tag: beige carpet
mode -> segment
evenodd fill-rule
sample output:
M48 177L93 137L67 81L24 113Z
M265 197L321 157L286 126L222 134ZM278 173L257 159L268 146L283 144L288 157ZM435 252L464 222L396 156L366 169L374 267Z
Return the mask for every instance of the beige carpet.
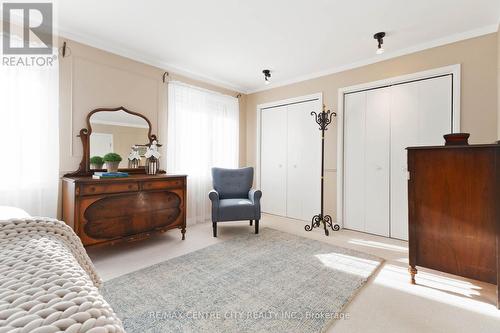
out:
M246 234L105 282L103 293L123 321L127 332L322 332L336 319L346 319L341 311L378 267L382 260L366 254L271 229L263 228L260 235Z

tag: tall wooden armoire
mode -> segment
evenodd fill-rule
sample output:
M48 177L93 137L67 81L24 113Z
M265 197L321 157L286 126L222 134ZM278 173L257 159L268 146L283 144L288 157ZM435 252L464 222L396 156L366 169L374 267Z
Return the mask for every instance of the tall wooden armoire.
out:
M415 283L416 266L425 267L461 276L491 283L500 286L500 144L485 145L436 146L428 147L408 147L409 193L409 261L412 283ZM497 292L498 306L500 306L500 292Z

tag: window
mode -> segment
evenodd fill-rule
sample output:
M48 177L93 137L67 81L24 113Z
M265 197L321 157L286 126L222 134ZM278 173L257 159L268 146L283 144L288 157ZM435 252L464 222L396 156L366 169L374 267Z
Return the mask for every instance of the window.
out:
M57 217L57 209L59 166L58 90L58 72L57 61L50 67L0 66L0 138L2 158L0 164L0 206L12 206L20 208L35 216Z
M167 154L167 173L188 174L188 182L187 219L188 223L195 223L209 220L211 207L208 198L208 193L212 187L211 167L238 168L239 146L239 108L238 99L233 97L202 89L177 82L170 82L168 86L168 131Z

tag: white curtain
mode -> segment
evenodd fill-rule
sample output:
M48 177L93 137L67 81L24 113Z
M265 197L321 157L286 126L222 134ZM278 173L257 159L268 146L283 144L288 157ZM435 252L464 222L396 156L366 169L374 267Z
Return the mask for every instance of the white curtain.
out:
M59 79L57 61L50 67L0 66L0 142L2 146L0 164L0 206L13 206L23 209L33 216L57 217L58 184L59 172L59 137L58 114Z
M187 223L196 223L210 220L211 212L211 205L208 197L208 193L212 187L211 167L219 167L234 168L238 167L239 145L239 106L238 99L233 97L195 87L178 82L169 82L168 87L168 117L167 168L167 173L186 174L188 186L187 215Z

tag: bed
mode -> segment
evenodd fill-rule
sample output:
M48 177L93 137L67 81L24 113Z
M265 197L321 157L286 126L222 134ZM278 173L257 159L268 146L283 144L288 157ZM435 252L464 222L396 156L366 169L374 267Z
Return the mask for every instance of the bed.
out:
M71 228L64 223L55 219L21 216L13 218L0 220L0 333L13 332L51 333L56 332L118 333L124 331L122 324L110 306L98 291L102 283L80 241Z

